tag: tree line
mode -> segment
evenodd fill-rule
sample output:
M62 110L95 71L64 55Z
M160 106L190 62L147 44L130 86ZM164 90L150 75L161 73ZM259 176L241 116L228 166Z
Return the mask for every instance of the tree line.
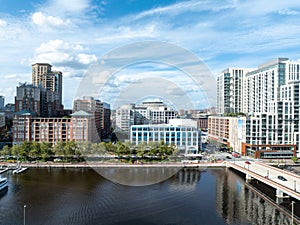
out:
M75 160L76 161L82 161L86 157L113 156L121 158L127 157L129 158L133 156L141 158L154 158L160 160L166 159L169 156L174 155L177 151L177 147L168 145L163 142L157 143L152 143L146 144L142 143L138 145L132 145L129 143L118 142L114 144L110 142L93 143L89 142L80 142L70 141L66 142L62 141L58 142L54 145L46 142L36 142L26 141L19 145L15 145L11 147L5 145L0 152L0 156L8 158L16 158L19 160L27 161L40 160L45 161L52 160L56 158L60 158L67 161Z

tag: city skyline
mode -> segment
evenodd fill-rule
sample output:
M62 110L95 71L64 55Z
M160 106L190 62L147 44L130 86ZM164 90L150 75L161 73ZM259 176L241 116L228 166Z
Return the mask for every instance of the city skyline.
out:
M7 103L13 102L18 82L31 82L31 64L38 63L48 63L52 65L54 70L63 71L63 103L66 108L71 108L76 93L76 89L89 65L99 61L103 55L115 48L128 44L141 41L159 41L168 42L180 46L197 55L212 71L215 75L227 67L255 67L261 63L280 57L287 57L296 62L300 57L298 52L299 46L297 42L300 30L296 24L299 20L300 3L296 2L266 1L223 1L221 5L219 1L149 1L141 3L137 1L99 1L79 0L73 1L71 6L66 0L41 1L37 0L29 3L21 3L15 0L4 3L0 0L2 6L0 12L0 41L2 69L0 75L4 81L0 85L0 95L4 95ZM159 74L165 79L170 79L175 73L181 83L186 82L180 71L164 65L151 64L125 68L111 85L117 86L122 90L124 83L135 83L137 74L146 73L151 77L154 73ZM189 86L194 94L190 95L198 108L205 108L202 102L198 100L199 90L195 90Z

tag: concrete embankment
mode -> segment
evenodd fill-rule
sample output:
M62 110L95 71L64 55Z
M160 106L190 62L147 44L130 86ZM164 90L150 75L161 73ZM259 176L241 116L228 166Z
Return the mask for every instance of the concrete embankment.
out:
M38 163L21 163L21 167L40 168L90 168L104 168L119 167L117 168L124 167L132 168L141 167L171 167L192 168L212 168L225 167L225 164L221 163L183 163L179 162L171 163L145 163L141 164L117 163L97 162L75 163L64 163L44 162L40 162ZM1 161L0 166L7 167L12 169L16 167L18 163L10 163L2 162Z

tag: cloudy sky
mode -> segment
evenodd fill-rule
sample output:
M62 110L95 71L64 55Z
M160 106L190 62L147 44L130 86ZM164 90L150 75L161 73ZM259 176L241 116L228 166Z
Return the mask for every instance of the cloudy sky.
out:
M277 57L287 57L293 60L298 60L300 53L300 1L296 0L258 0L192 0L188 1L170 0L159 1L155 0L144 1L140 0L48 0L23 1L17 0L0 0L0 76L2 80L0 84L0 93L6 97L6 103L13 102L16 86L21 82L31 82L31 63L46 62L53 65L53 69L62 71L64 78L64 91L63 95L65 107L70 109L79 86L89 67L95 63L105 62L103 56L123 46L138 42L151 41L156 41L173 44L193 53L205 64L214 75L228 67L255 67L259 64ZM135 88L139 93L132 94L144 99L141 88L137 84L140 76L144 76L140 83L146 88L158 82L165 80L165 85L158 85L152 93L145 91L149 96L160 97L155 94L164 87L170 93L184 93L193 101L196 108L205 108L203 93L185 79L187 75L179 68L162 63L154 62L146 64L140 65L130 65L117 70L106 86L106 91L99 95L102 99L112 104L120 99L112 99L113 93L124 96L126 88ZM128 93L128 103L133 100ZM154 79L148 80L155 73Z

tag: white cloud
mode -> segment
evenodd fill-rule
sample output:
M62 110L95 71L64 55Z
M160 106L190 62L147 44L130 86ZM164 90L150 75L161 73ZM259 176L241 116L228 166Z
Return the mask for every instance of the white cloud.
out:
M216 4L212 1L208 0L203 1L193 0L192 1L188 1L176 3L168 6L163 7L159 7L146 11L139 13L132 18L138 20L148 16L158 15L162 15L162 14L175 16L176 15L187 12L193 12L210 11L217 12L222 10L235 8L235 4L234 1L223 1L223 4Z
M5 20L1 19L0 20L0 29L3 28L5 28L7 26L7 22Z
M35 50L35 54L34 58L30 60L30 63L43 62L51 63L62 71L64 72L64 76L82 76L89 64L97 61L97 56L94 54L89 54L89 49L83 46L84 45L70 43L62 40L57 39L55 40L51 40L45 43L43 43Z
M88 54L80 53L82 54L78 54L78 61L81 63L86 65L97 61L97 58L95 54L90 55Z
M50 1L48 6L47 7L48 10L54 9L56 11L67 13L66 12L74 13L78 13L83 11L89 8L90 6L91 1L89 0L71 0L73 1L65 0L53 0L55 1Z
M15 74L9 74L11 75L6 75L5 74L4 79L13 79L17 77L17 75Z
M132 25L126 26L122 25L118 27L113 29L111 28L106 30L106 32L102 32L100 37L95 39L97 42L103 44L117 42L122 42L135 39L136 40L142 38L153 38L158 37L159 33L157 32L158 28L156 24L152 23L148 24L144 24L141 26L136 25Z
M281 15L289 15L287 16L292 15L299 15L299 12L295 10L287 9L282 9L277 12Z
M70 25L71 24L71 20L70 19L64 20L59 17L49 16L41 12L35 12L37 13L33 13L31 17L33 23L43 28L45 29L43 30L48 30L50 26L51 27L57 27L55 28L61 27L65 27Z

